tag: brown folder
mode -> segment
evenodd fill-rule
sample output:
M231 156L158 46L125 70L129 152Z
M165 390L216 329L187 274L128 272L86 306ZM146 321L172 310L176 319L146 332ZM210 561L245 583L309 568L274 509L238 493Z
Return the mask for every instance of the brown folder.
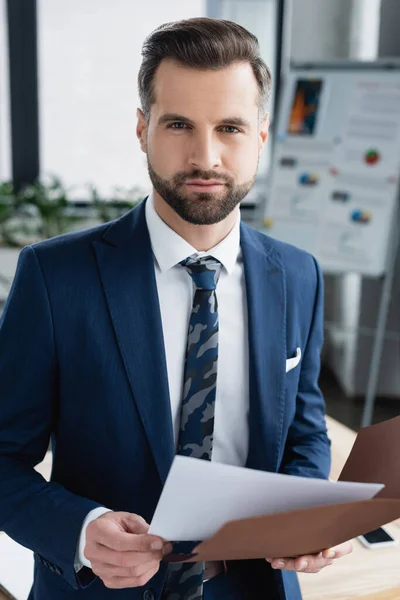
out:
M369 500L323 506L231 521L222 526L212 537L196 546L191 556L173 555L166 557L167 561L197 561L251 559L271 557L288 557L316 553L379 527L400 517L400 417L360 430L348 459L341 473L339 480L344 481L385 484L385 488L373 498Z

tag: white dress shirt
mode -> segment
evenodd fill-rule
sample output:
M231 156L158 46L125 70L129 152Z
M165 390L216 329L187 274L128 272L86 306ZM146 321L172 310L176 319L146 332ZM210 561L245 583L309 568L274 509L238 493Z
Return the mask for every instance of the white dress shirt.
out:
M212 461L244 467L247 459L249 434L248 425L249 399L249 381L247 307L243 264L240 246L240 217L226 238L215 247L206 252L199 252L169 227L156 212L152 195L146 201L145 213L154 259L154 266L162 321L175 447L178 439L183 385L187 336L195 288L191 277L179 263L189 256L212 256L221 262L223 266L216 290L218 302L219 328L217 380ZM76 565L77 571L83 565L92 566L82 553L86 543L86 526L109 509L99 508L90 512L83 523Z

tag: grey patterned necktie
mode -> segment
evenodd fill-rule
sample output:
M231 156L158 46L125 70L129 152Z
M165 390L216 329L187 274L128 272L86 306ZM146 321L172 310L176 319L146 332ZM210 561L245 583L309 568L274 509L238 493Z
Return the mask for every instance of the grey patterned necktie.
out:
M211 461L213 440L218 351L218 304L215 290L222 268L221 263L209 255L203 258L190 257L180 263L191 276L195 286L195 290L189 328L185 366L183 398L181 412L181 419L177 453L183 455ZM202 600L204 562L197 563L177 563L169 565L163 600ZM182 545L185 549L180 550L178 543L173 551L187 552L187 544Z

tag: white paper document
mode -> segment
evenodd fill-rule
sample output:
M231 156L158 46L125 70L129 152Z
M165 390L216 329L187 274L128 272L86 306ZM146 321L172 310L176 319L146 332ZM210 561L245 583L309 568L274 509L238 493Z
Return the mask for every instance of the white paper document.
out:
M336 482L264 472L191 458L177 455L174 460L148 532L171 541L204 541L216 533L218 529L228 521L324 505L372 499L385 485L347 482Z

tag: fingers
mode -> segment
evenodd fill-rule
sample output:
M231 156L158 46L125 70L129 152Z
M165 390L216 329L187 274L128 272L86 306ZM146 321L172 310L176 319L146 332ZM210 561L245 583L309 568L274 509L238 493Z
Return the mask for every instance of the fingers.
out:
M106 587L114 589L118 589L138 587L144 586L159 570L159 563L157 566L151 568L143 574L138 577L129 577L107 576L103 577L103 582Z
M132 551L141 552L158 551L163 548L164 543L161 538L147 534L148 529L148 525L140 516L127 513L114 513L110 512L96 519L89 524L86 531L87 546L94 542L118 552Z
M306 555L293 558L266 558L266 559L274 569L290 570L309 573L317 573L323 568L332 565L335 560L351 553L353 549L353 545L351 541L348 541L332 548L328 548L316 555Z
M84 555L90 562L94 573L101 578L106 587L118 589L124 588L137 587L144 585L158 572L160 563L163 557L172 550L172 544L164 542L161 538L147 534L149 526L140 516L132 514L108 512L89 524L86 531L86 544L84 550Z
M113 564L109 564L100 562L92 561L92 569L94 573L100 576L103 580L114 577L120 577L136 579L144 575L149 571L153 569L158 569L160 561L152 557L145 562L137 564L133 566L116 566Z
M112 550L104 546L96 545L91 554L91 564L93 565L99 563L113 567L119 567L128 569L136 567L144 563L150 563L154 561L161 561L163 555L161 551L144 553L136 552L133 551L119 552Z
M161 561L165 555L172 551L172 544L165 544L164 549L160 551L148 552L129 551L119 552L109 548L100 544L96 544L93 548L91 554L91 564L100 563L112 566L112 567L133 568L143 563L150 563L154 561Z
M319 555L307 555L295 558L293 562L293 569L300 572L313 573L318 573L321 569L331 565L334 561L334 559L323 558L322 553L317 554Z
M334 559L324 558L320 552L318 555L306 555L295 558L283 558L267 559L271 564L272 568L276 569L298 571L296 572L317 573L322 569L334 563Z
M332 548L324 550L322 554L326 558L340 558L351 553L353 550L353 545L351 541L348 541Z

